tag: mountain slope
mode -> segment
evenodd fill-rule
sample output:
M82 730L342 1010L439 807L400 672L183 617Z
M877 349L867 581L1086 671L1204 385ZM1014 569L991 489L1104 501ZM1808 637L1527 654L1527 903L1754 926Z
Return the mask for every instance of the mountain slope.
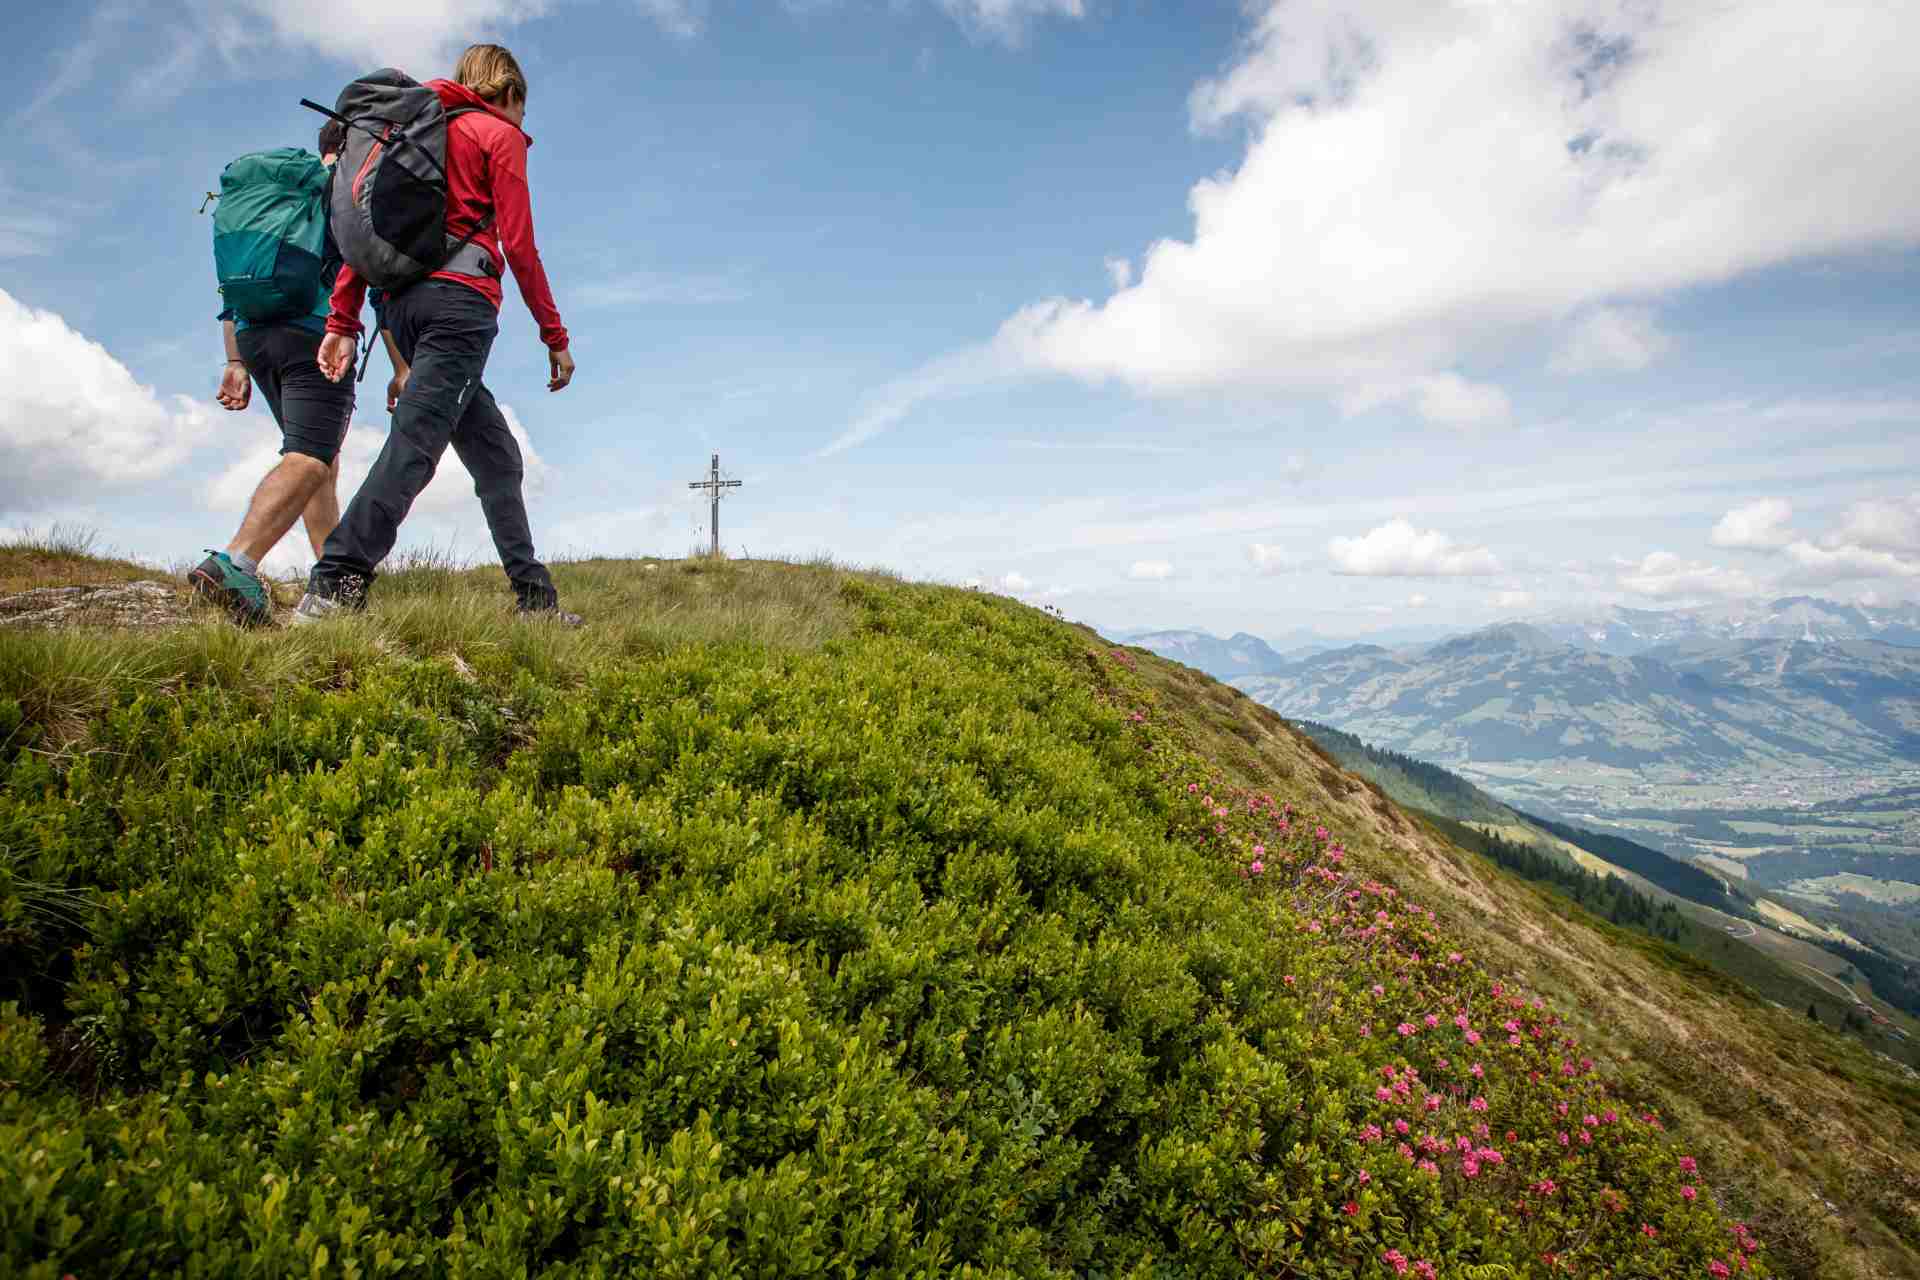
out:
M513 622L490 574L393 574L368 616L295 632L241 635L214 623L159 633L0 634L0 735L15 749L0 780L0 939L17 1006L0 1011L0 1246L7 1274L522 1273L1383 1275L1425 1262L1436 1274L1702 1274L1753 1254L1755 1274L1895 1274L1914 1267L1920 1109L1910 1077L1735 983L1563 908L1435 835L1233 689L1003 599L809 566L561 564L561 587L595 622L579 634Z

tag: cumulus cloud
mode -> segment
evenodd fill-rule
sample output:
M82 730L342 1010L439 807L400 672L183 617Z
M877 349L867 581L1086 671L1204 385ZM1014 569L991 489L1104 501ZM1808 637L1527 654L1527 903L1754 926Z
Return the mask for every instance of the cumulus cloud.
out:
M129 370L98 343L73 330L57 313L29 307L0 289L0 514L31 514L59 501L122 489L162 477L213 431L215 411L182 397L164 398L137 382Z
M1108 256L1103 263L1114 288L1118 290L1127 288L1133 281L1133 269L1131 261L1124 257Z
M1862 578L1920 578L1920 557L1823 538L1822 545L1803 540L1792 542L1784 548L1785 554L1797 566L1788 576L1788 580L1797 583L1817 585Z
M1494 607L1504 610L1515 610L1527 608L1534 603L1533 593L1523 590L1506 590L1497 593L1492 600Z
M1834 527L1816 538L1791 528L1793 509L1785 499L1762 499L1731 510L1716 525L1709 539L1715 545L1772 552L1788 564L1782 584L1821 589L1852 580L1880 578L1920 578L1920 493L1904 497L1876 498L1854 503L1843 512Z
M1500 560L1487 548L1461 545L1438 531L1418 529L1405 519L1394 519L1359 537L1335 537L1327 545L1335 574L1358 576L1436 577L1488 575L1501 572Z
M1675 6L1563 0L1511 6L1456 0L1355 6L1335 0L1274 0L1262 7L1247 45L1227 71L1192 94L1191 119L1201 129L1244 120L1249 143L1236 169L1202 178L1189 192L1190 231L1155 242L1137 259L1132 283L1101 302L1059 296L1036 301L1007 318L989 344L1024 367L1157 393L1274 387L1320 389L1338 397L1386 385L1438 420L1485 421L1499 402L1443 380L1466 360L1579 316L1557 362L1564 369L1630 367L1657 357L1664 343L1648 312L1620 305L1798 258L1920 241L1920 149L1895 144L1891 122L1920 117L1920 78L1911 75L1910 50L1920 43L1920 7L1853 0L1815 7L1783 2Z
M1616 580L1621 588L1639 595L1660 600L1740 597L1754 595L1760 590L1760 583L1746 572L1688 560L1671 552L1658 551L1647 554L1640 562L1622 564Z
M1920 492L1904 498L1867 500L1853 505L1844 514L1840 526L1831 536L1836 543L1899 553L1920 553Z
M1137 581L1163 581L1171 578L1174 574L1173 564L1165 560L1142 560L1133 562L1127 573L1128 580Z
M1254 542L1247 547L1249 558L1256 570L1262 574L1271 575L1298 571L1308 567L1309 557L1275 545Z
M1771 550L1782 548L1795 539L1790 524L1793 514L1792 504L1785 499L1765 498L1731 509L1716 523L1708 538L1714 547Z
M1671 339L1659 330L1651 308L1601 307L1590 312L1574 325L1549 361L1552 372L1574 374L1607 371L1637 371L1647 367L1671 349Z

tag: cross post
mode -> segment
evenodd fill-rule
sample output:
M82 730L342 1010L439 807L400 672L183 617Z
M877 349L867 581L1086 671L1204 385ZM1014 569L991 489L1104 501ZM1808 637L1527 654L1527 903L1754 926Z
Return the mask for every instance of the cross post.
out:
M711 500L711 557L718 559L720 552L719 529L719 505L723 490L740 487L743 482L738 480L721 480L717 452L712 456L709 477L701 481L689 482L689 488L707 490Z

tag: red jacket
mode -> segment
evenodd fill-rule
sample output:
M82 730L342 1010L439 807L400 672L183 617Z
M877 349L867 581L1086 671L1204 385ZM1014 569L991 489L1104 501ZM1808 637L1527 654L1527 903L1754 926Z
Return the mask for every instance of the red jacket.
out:
M495 263L510 266L526 306L537 323L542 343L556 351L567 347L570 339L558 313L535 242L526 173L526 155L532 139L469 89L449 80L428 81L446 108L473 107L481 108L453 118L448 125L448 186L447 233L456 239L465 236L491 209L494 221L473 240L489 249ZM327 332L358 337L366 283L351 266L343 266L336 280ZM502 303L502 288L498 277L474 277L436 271L432 277L469 286L487 297L496 308Z

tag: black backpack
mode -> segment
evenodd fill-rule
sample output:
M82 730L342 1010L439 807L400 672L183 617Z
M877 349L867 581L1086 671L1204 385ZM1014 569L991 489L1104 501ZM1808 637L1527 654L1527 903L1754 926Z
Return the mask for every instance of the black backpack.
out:
M489 251L471 241L492 222L491 212L459 241L447 235L447 136L450 119L478 108L445 108L437 93L396 69L386 67L355 80L342 90L333 109L303 98L300 103L346 125L346 144L336 165L329 212L331 229L344 261L372 285L394 293L437 271L449 270L478 277L499 274Z

